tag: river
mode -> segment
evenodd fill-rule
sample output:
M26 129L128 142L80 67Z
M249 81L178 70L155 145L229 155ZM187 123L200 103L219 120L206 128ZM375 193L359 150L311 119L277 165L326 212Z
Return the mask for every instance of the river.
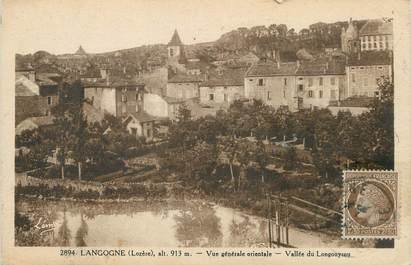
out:
M268 240L267 221L263 218L246 214L238 210L200 201L146 202L147 201L125 203L113 202L84 202L33 200L17 200L15 210L29 217L32 223L39 232L49 230L41 235L49 237L47 245L58 246L88 246L161 247L268 247ZM289 244L298 247L352 247L350 242L336 237L291 227L289 231Z

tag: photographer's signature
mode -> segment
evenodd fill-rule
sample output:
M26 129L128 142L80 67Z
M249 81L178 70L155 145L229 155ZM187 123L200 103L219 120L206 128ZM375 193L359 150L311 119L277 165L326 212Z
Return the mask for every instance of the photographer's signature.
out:
M53 231L54 230L56 226L55 226L54 222L51 222L45 218L41 217L40 217L37 223L34 227L36 229L41 233L39 234L41 234Z

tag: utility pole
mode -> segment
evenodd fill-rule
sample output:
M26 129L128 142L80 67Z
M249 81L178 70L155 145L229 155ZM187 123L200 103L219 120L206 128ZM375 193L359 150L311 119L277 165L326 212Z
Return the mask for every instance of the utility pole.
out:
M288 200L286 200L285 209L285 224L286 236L285 238L287 246L289 245L289 222L288 217L289 213L288 204Z

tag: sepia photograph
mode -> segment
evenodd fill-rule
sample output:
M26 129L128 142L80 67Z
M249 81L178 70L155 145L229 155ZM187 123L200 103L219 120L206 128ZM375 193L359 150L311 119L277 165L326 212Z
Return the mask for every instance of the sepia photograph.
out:
M395 171L394 82L395 15L389 2L356 5L356 1L257 0L181 1L140 0L94 1L31 1L17 0L10 9L21 14L14 22L16 37L14 75L14 246L19 247L191 247L234 248L396 248L399 177Z

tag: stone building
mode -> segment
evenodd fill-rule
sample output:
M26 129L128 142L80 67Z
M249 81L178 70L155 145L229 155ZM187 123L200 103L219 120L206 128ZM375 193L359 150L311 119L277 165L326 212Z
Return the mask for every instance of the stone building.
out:
M369 51L376 50L374 51L389 50L393 50L393 24L391 20L374 19L369 21L360 29L359 36L361 44L361 51Z
M324 108L330 105L330 103L340 100L342 96L341 94L345 87L345 73L344 62L335 61L335 60L330 61L322 61L304 62L300 64L296 73L296 97L298 100L298 108Z
M59 83L50 78L47 73L38 74L31 68L16 68L15 91L15 120L16 124L27 118L32 117L47 116L51 114L51 109L59 103Z
M346 67L346 83L347 81L346 97L361 96L374 97L372 96L378 95L377 83L379 78L384 77L392 78L392 51L365 51L351 56L348 60Z
M169 79L167 83L166 94L167 97L182 99L186 99L197 98L199 97L199 85L203 80L200 75L193 75L181 73L176 74L176 75Z
M216 71L214 71L208 75L206 80L200 84L200 102L208 104L230 104L234 101L240 99L244 97L244 75L248 68L240 67L238 68L221 68Z
M294 98L295 96L295 81L296 83L295 74L298 67L298 63L290 62L292 63L281 63L263 59L251 66L246 72L244 82L244 98L261 100L265 104L272 106L276 108L285 106L292 110L298 108L297 103Z

